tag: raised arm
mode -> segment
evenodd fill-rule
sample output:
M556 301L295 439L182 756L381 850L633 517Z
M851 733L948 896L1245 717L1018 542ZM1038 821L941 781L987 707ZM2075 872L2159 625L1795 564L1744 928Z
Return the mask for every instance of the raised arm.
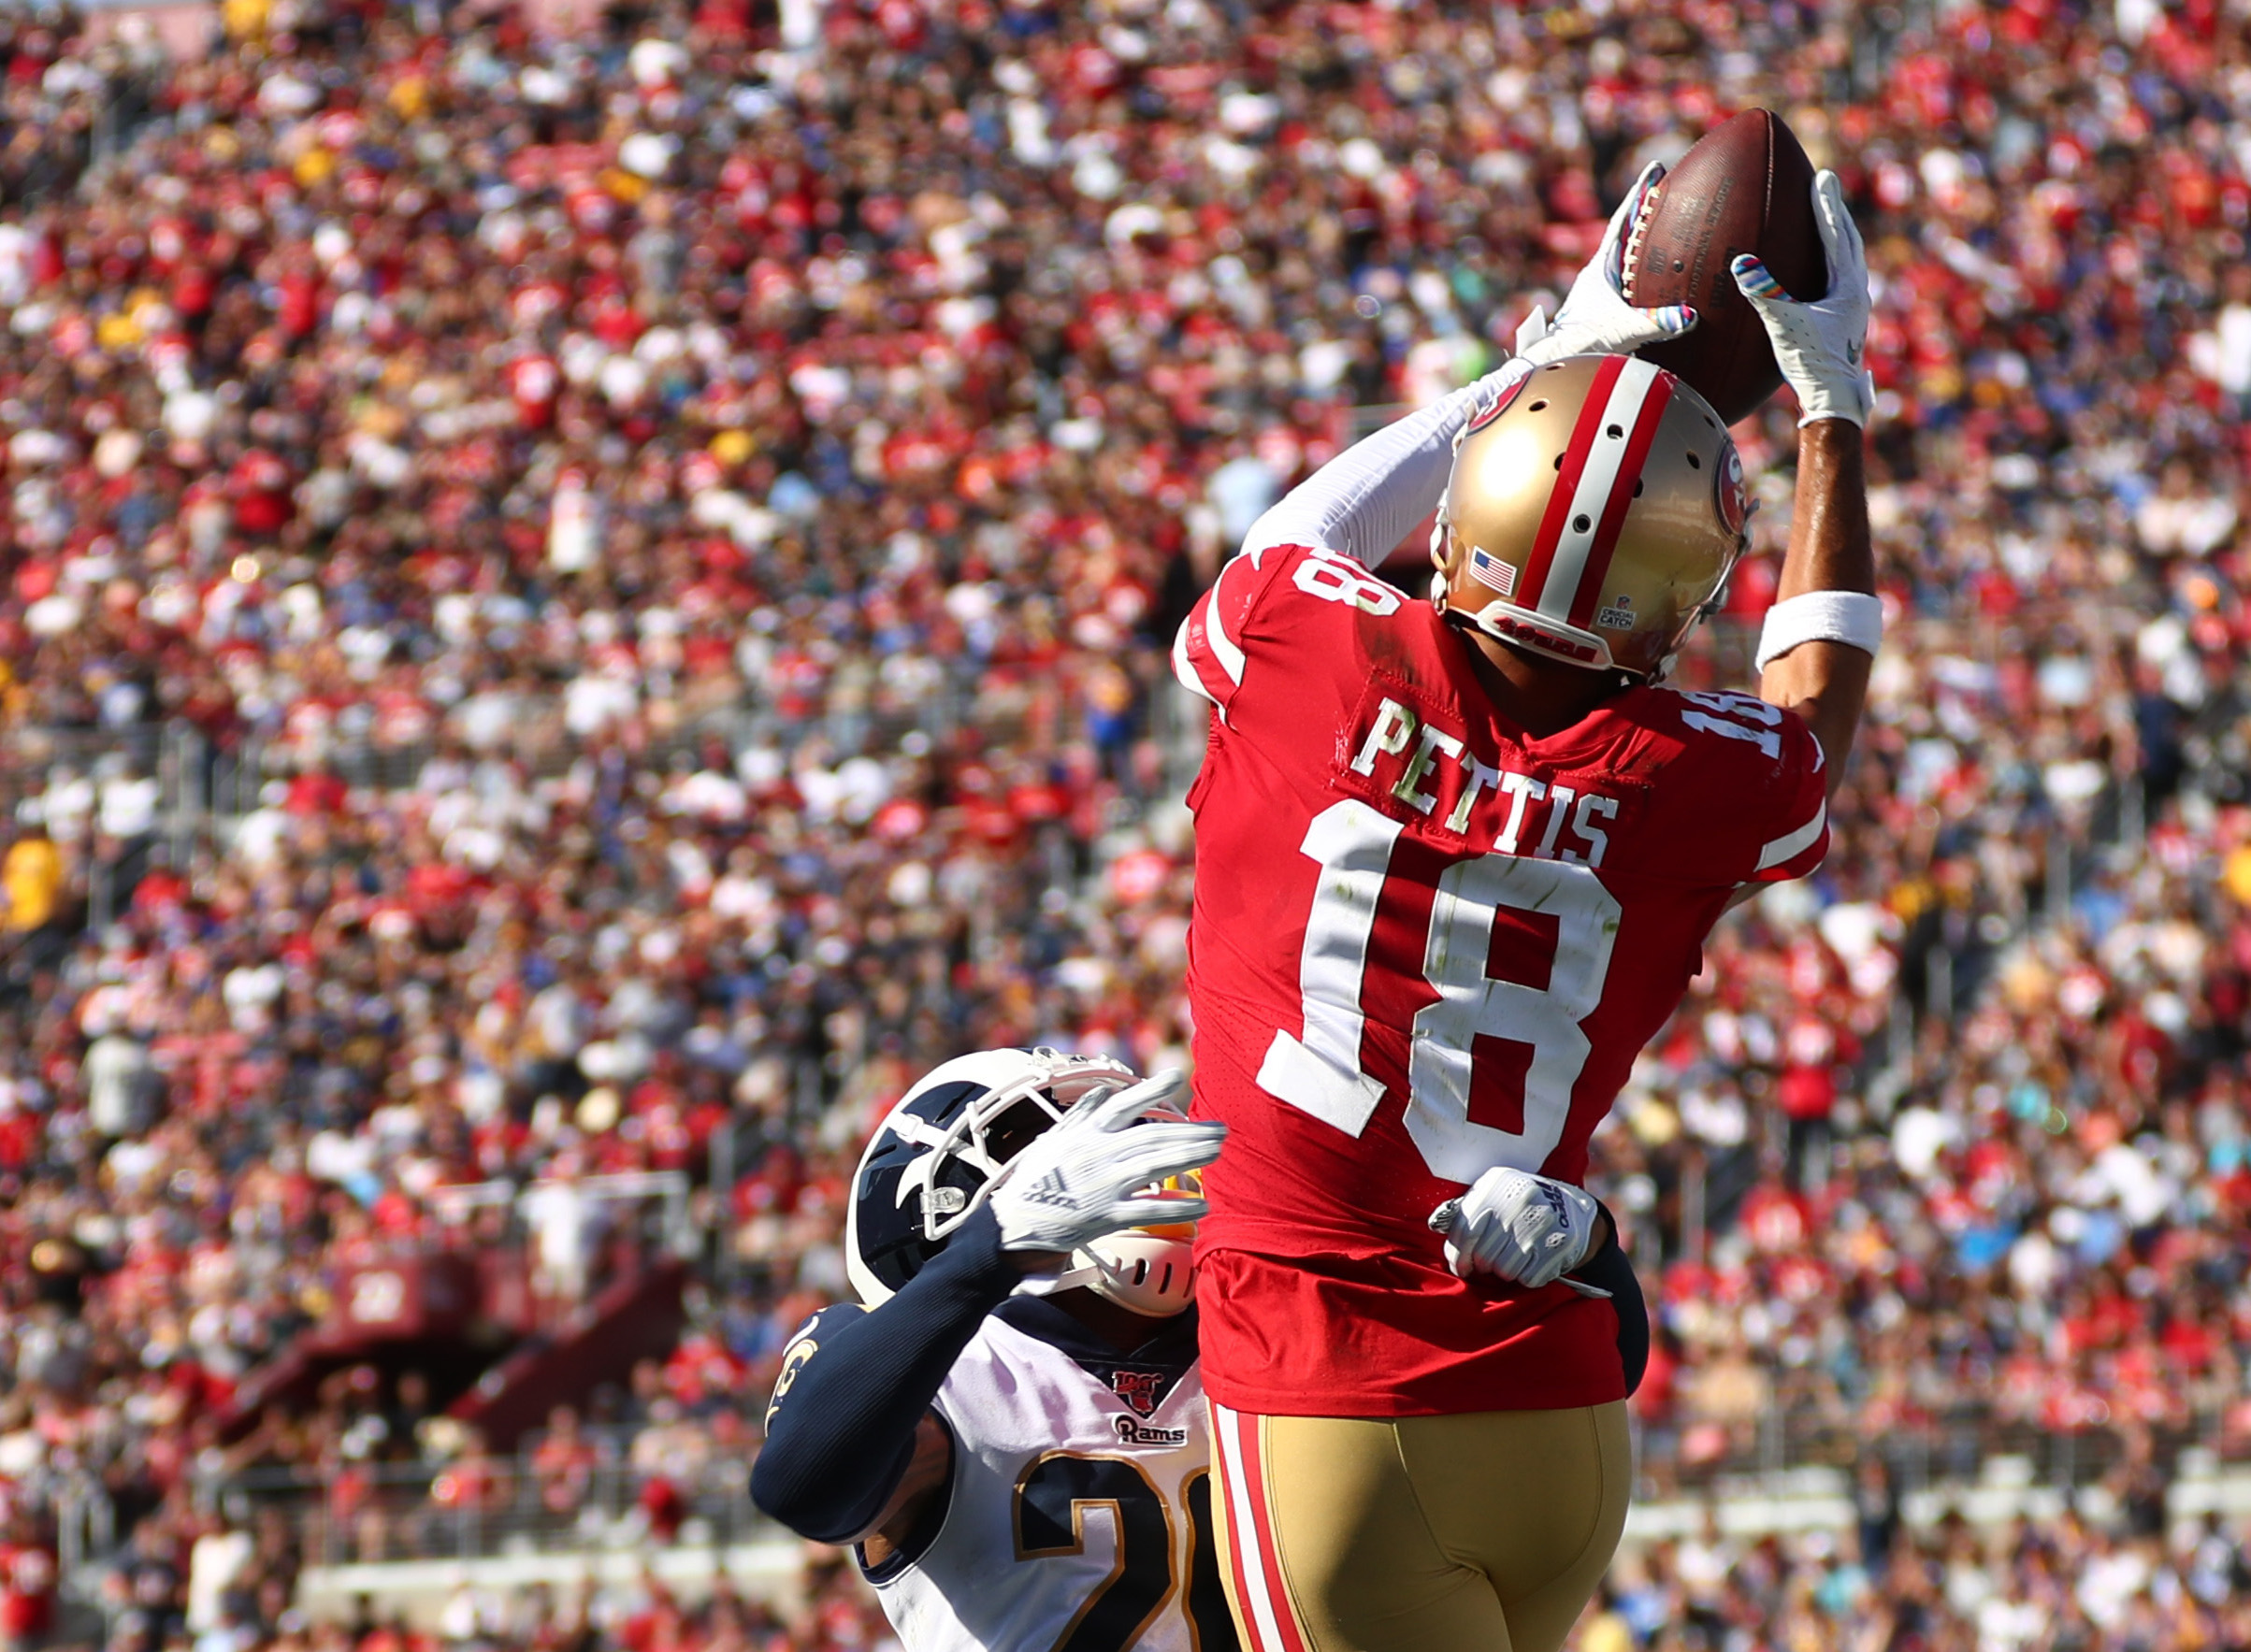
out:
M1802 427L1791 540L1761 654L1768 642L1785 642L1793 633L1773 623L1800 617L1826 632L1846 631L1854 640L1840 640L1828 634L1811 636L1762 661L1760 697L1797 712L1811 726L1827 761L1827 792L1834 797L1857 730L1881 629L1881 610L1876 598L1863 468L1862 431L1856 424L1837 417ZM1826 601L1839 595L1862 597L1861 603Z
M1517 355L1493 373L1364 438L1329 463L1266 511L1253 525L1242 548L1247 553L1283 544L1302 544L1340 553L1366 566L1377 566L1437 506L1450 469L1455 442L1475 413L1535 366L1580 353L1625 353L1694 328L1697 317L1686 307L1635 309L1621 295L1623 249L1643 200L1666 174L1662 164L1650 165L1613 214L1596 253L1580 273L1551 325L1537 309L1516 335Z
M750 1491L756 1505L805 1537L838 1544L879 1533L897 1544L950 1474L952 1444L932 1407L946 1376L982 1323L1028 1272L1056 1270L1077 1247L1104 1235L1148 1222L1195 1221L1206 1213L1202 1199L1164 1193L1157 1185L1216 1159L1226 1129L1215 1122L1187 1120L1176 1108L1186 1083L1171 1070L1144 1082L1082 1101L1009 1160L932 1258L873 1312L844 1305L822 1312L792 1339L767 1414L767 1443L753 1469Z
M1003 1251L999 1227L988 1206L973 1214L940 1255L879 1308L868 1312L847 1304L825 1310L792 1339L768 1413L766 1443L754 1465L750 1490L756 1505L802 1536L837 1544L911 1527L925 1500L947 1482L952 1445L931 1407L946 1375L984 1320L1011 1292L1026 1270Z
M1814 206L1830 273L1830 291L1817 302L1797 302L1785 294L1755 256L1743 255L1733 266L1738 286L1762 317L1780 366L1801 403L1799 454L1790 539L1775 605L1768 613L1758 651L1761 697L1796 712L1812 728L1827 765L1827 793L1836 795L1855 734L1882 628L1882 610L1876 597L1863 464L1863 426L1872 409L1872 393L1863 361L1869 307L1865 253L1835 173L1824 170L1815 180Z
M1340 553L1369 567L1380 564L1413 528L1436 509L1450 470L1455 439L1479 407L1532 369L1522 357L1511 359L1498 370L1363 439L1325 465L1265 511L1251 527L1241 550L1254 553L1277 545L1300 544Z

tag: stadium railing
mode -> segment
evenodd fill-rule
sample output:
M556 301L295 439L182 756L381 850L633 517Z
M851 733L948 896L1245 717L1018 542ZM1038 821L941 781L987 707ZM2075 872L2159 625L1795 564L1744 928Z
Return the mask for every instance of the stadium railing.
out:
M308 1567L359 1568L543 1556L590 1556L671 1547L724 1551L780 1535L748 1502L749 1452L720 1446L693 1420L671 1424L701 1462L686 1471L648 1468L645 1435L634 1429L589 1425L579 1430L583 1450L559 1461L543 1457L547 1437L535 1434L509 1457L337 1464L324 1469L261 1467L199 1478L195 1500L237 1530L252 1529L267 1510L282 1516ZM1876 1441L1842 1415L1814 1415L1780 1403L1768 1407L1726 1449L1695 1463L1645 1457L1638 1496L1644 1531L1658 1535L1709 1504L1755 1506L1740 1518L1834 1525L1867 1454L1882 1458L1887 1482L1917 1525L1952 1507L1981 1520L2043 1507L2114 1499L2131 1447L2108 1419L2060 1429L1965 1402L1929 1418L1891 1427ZM2251 1501L2251 1440L2225 1434L2222 1405L2205 1402L2156 1438L2156 1454L2178 1519ZM1643 1447L1661 1444L1657 1430L1641 1430Z
M253 1468L198 1486L198 1497L233 1524L248 1527L264 1509L279 1509L289 1521L308 1564L339 1565L631 1547L648 1541L726 1546L773 1531L748 1501L748 1455L711 1448L707 1463L685 1475L635 1467L628 1459L639 1434L589 1424L581 1433L592 1460L559 1467L541 1458L544 1437L534 1436L510 1457L341 1464L329 1469Z

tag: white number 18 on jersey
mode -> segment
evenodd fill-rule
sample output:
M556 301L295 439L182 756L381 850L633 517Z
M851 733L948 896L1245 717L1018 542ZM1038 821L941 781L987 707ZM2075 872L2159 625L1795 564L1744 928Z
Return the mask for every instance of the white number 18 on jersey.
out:
M1563 1137L1576 1084L1592 1048L1580 1024L1601 1002L1622 910L1590 865L1488 853L1452 862L1438 877L1424 948L1421 974L1437 996L1413 1020L1406 1126L1433 1175L1465 1185L1499 1165L1537 1172ZM1267 1053L1257 1081L1271 1095L1358 1137L1382 1097L1380 1087L1362 1071L1363 998L1369 946L1401 826L1363 802L1344 800L1310 822L1300 850L1320 868L1301 955L1302 1040L1279 1030ZM1533 1050L1523 1086L1522 1130L1514 1132L1472 1121L1473 1041L1480 1036L1521 1042ZM1501 908L1551 918L1558 933L1545 989L1487 975L1495 919Z

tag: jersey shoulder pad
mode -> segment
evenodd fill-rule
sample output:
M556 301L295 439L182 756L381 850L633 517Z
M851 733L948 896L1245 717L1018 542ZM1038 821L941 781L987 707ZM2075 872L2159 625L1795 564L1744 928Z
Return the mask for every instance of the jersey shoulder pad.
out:
M1745 692L1650 690L1643 719L1665 751L1659 792L1694 814L1680 826L1717 835L1717 860L1732 883L1780 881L1805 875L1818 866L1827 848L1826 765L1822 748L1802 717Z
M1224 717L1234 697L1264 661L1300 642L1314 640L1324 628L1353 628L1365 618L1384 619L1400 612L1409 600L1402 592L1340 552L1284 543L1244 553L1226 564L1211 588L1194 603L1176 639L1172 658L1176 677L1191 691L1212 702Z

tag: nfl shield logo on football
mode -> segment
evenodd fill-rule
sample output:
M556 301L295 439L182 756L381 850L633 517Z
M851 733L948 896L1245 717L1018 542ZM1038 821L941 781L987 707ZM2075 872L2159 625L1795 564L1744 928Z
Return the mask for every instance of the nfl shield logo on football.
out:
M1470 570L1472 577L1493 588L1504 598L1512 597L1518 571L1514 566L1501 560L1480 548L1472 546L1470 553Z

